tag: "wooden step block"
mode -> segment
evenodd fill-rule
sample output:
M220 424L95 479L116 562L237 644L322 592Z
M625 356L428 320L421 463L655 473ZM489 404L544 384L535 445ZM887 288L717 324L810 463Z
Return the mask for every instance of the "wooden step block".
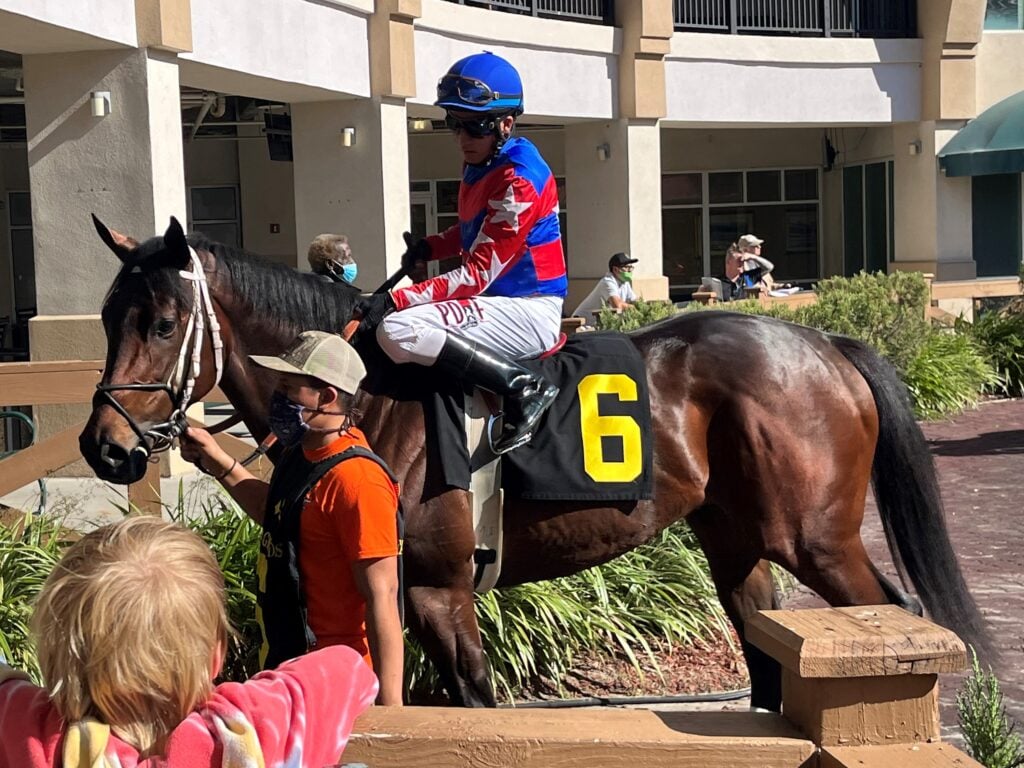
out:
M466 709L422 707L373 707L358 719L341 763L363 763L372 768L438 768L474 766L529 768L622 768L626 766L677 768L682 765L698 765L703 767L798 768L813 760L817 748L781 717L773 714L738 712L661 712L621 709Z
M819 768L984 768L984 766L950 745L937 743L925 744L853 747L826 747L821 750Z
M955 633L894 606L880 606L763 612L746 622L745 638L780 662L783 668L783 713L818 745L850 746L909 743L940 740L937 673L960 671L966 665L966 649Z
M745 630L746 639L776 659L786 668L803 678L873 677L895 675L958 672L966 666L967 659L965 645L954 633L926 619L909 613L893 605L816 609L795 611L764 611L749 620Z

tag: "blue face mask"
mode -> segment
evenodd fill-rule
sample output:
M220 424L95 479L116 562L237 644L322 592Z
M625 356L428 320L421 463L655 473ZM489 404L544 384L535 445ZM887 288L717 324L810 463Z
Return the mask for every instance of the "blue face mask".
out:
M284 447L290 447L299 443L309 428L303 417L304 407L292 401L279 392L274 392L271 399L268 421L270 429Z
M341 276L343 281L349 284L354 284L357 274L357 265L353 263L354 264L347 264L343 266Z

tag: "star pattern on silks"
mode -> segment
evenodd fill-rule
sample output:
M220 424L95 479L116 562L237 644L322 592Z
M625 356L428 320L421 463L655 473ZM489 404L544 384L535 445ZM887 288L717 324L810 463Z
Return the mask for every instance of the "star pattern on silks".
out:
M516 199L514 187L511 183L507 188L503 199L488 200L488 204L496 212L488 218L492 224L507 223L513 232L519 233L519 216L533 205L533 201L520 201Z

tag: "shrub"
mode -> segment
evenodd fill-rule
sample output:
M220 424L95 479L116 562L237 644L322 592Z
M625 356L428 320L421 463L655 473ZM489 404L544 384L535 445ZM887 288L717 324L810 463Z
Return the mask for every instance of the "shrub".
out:
M668 642L691 643L719 636L729 637L725 616L717 601L704 557L685 523L664 530L655 540L602 566L559 579L492 591L477 598L477 615L497 691L510 700L539 678L559 680L580 652L613 647L636 664L639 654L650 654L649 639L660 638ZM407 646L406 665L414 700L428 697L438 688L438 680L414 642Z
M603 308L597 318L596 325L603 330L613 330L623 332L634 330L654 323L672 316L677 311L672 302L638 299L633 306L624 310L620 313L608 307Z
M1015 731L1016 725L1007 714L998 680L990 669L983 670L972 648L971 673L955 699L961 728L970 755L988 768L1017 768L1024 765L1024 747L1019 736Z
M904 373L904 380L913 399L915 411L920 418L936 418L958 412L977 403L983 390L996 384L998 377L970 337L960 333L930 330L923 336L923 341Z
M19 517L7 514L0 522L0 652L9 664L25 671L38 682L41 678L34 647L29 641L28 627L34 603L43 585L59 559L64 547L63 531L58 518L34 518L29 514Z
M973 325L962 321L957 323L957 329L972 336L991 365L999 375L1000 380L988 388L991 392L1008 397L1018 397L1024 395L1024 306L1019 298L1000 311L987 312L978 317Z
M898 370L904 372L915 358L927 334L928 326L925 315L928 299L928 288L922 274L914 272L870 273L862 272L852 278L838 277L822 280L817 286L817 302L794 311L794 321L828 332L845 335L867 342L889 359Z
M186 515L180 492L177 508L170 510L170 518L195 531L209 544L225 577L228 619L236 632L230 641L221 676L224 680L243 681L260 670L258 655L262 639L256 617L257 561L261 528L234 504L227 501L204 505L197 511Z
M728 634L725 616L716 599L705 560L688 528L681 524L662 532L655 540L599 568L557 580L492 591L477 599L477 614L497 689L510 698L541 677L559 678L579 652L612 647L635 661L639 654L649 653L651 638L686 643ZM225 576L229 617L237 632L229 647L222 679L242 681L258 671L259 630L255 618L256 563L260 528L227 499L186 514L181 503L169 511L170 517L198 532L209 544ZM26 517L26 527L0 525L0 650L10 662L40 680L34 650L28 642L28 624L34 599L63 551L60 520ZM437 676L412 638L407 644L407 683L419 698L437 688Z

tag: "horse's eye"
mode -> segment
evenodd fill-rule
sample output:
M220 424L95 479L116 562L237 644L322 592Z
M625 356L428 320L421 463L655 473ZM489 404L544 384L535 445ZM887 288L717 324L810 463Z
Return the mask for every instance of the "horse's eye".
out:
M155 331L157 335L163 338L169 338L173 333L176 327L176 323L174 321L167 319L160 319L155 326Z

